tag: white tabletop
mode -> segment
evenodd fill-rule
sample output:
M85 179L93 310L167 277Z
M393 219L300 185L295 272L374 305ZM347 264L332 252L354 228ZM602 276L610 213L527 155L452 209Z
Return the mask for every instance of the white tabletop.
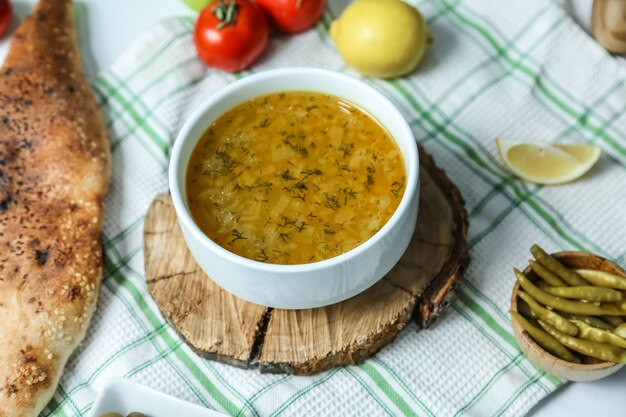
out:
M178 0L77 0L77 5L79 17L81 22L80 41L88 71L91 76L110 65L125 49L147 29L164 17L192 13ZM626 413L626 367L615 375L596 382L580 383L570 383L538 405L529 415L536 417L553 417L557 416L580 417L596 416L611 417L624 417ZM15 0L14 5L16 17L12 27L25 15L36 0ZM578 4L574 9L580 21L585 25L585 10L590 9L589 4ZM0 60L4 58L9 40L8 36L0 41ZM576 4L578 2L589 3L589 0L565 0L564 3Z

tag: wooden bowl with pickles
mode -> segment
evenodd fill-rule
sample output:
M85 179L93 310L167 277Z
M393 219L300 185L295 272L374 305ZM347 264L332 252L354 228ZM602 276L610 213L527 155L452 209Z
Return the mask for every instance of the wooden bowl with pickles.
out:
M533 364L548 373L566 380L575 381L588 381L600 379L616 372L626 363L626 271L610 261L596 255L580 252L560 252L549 255L535 244L530 250L535 258L524 271L514 270L517 280L512 292L511 305L512 327L514 335L522 351Z

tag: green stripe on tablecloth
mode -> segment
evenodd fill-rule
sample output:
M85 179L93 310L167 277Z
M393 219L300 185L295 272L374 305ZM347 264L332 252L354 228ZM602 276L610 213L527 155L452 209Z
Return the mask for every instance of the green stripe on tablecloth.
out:
M129 235L139 227L143 226L145 218L145 215L141 215L118 234L110 239L104 242L106 248L110 248L122 241Z
M459 78L454 82L435 100L433 105L426 111L431 112L440 107L443 102L462 85L470 81L473 75L478 73L499 59L499 55L495 54L483 61L468 71L464 76ZM512 70L508 70L501 76L495 78L483 86L478 92L464 100L458 107L456 112L451 113L450 120L456 118L461 111L465 110L474 99L488 88L510 75ZM565 21L565 15L562 18L556 21L526 50L518 59L518 63L527 58L537 47ZM513 45L517 40L527 33L532 27L546 12L552 6L548 5L537 12L508 42L506 47Z
M507 402L502 405L498 410L494 416L494 417L498 417L502 415L515 400L526 390L541 379L541 377L547 375L543 372L540 371L534 375L531 379L525 382L525 384L518 388L514 394L509 398Z
M488 341L510 361L512 361L519 353L519 348L513 349L516 354L511 354L508 350L501 345L498 340L491 336L488 331L489 327L484 327L467 313L460 304L461 302L452 303L452 307L462 317L473 326L475 330L482 334L485 338ZM531 379L531 374L524 365L532 367L534 371L538 370L532 364L525 359L525 360L518 362L513 369L521 371L524 376ZM545 393L549 393L553 391L540 382L539 385ZM552 383L552 385L556 386L555 382L549 378L554 378L549 375L544 373L548 381ZM469 307L468 310L475 314ZM464 308L468 308L466 304Z
M319 36L321 41L324 42L328 41L326 34L332 22L332 16L330 11L330 7L326 7L326 8L322 17L318 23L315 27L316 31Z
M112 275L117 274L121 269L125 267L132 258L138 254L141 253L143 248L141 246L137 246L123 255L123 256L118 259L116 263L112 263L107 265L109 274ZM110 248L111 250L114 248Z
M320 385L329 380L338 372L343 368L335 368L325 373L321 378L319 378L313 383L296 392L285 401L270 414L270 417L275 417L279 415L286 410L287 407L307 393L314 388Z
M580 244L577 240L567 234L567 233L563 228L558 220L552 216L535 200L529 199L527 202L535 211L538 214L551 226L554 231L571 245L579 250L584 250L584 246Z
M209 361L205 360L201 362L221 383L225 385L227 389L241 401L244 407L250 411L253 415L259 417L259 415L256 409L250 401L244 396L215 368L213 363Z
M393 388L382 374L367 361L358 366L360 369L364 371L379 388L383 392L384 392L391 401L407 416L413 415L411 408L398 392ZM418 400L418 404L424 413L430 416L434 416L434 413L429 408L425 406L423 402Z
M374 401L375 403L379 405L386 414L391 417L397 417L396 413L392 412L384 401L384 399L382 399L374 392L373 388L368 385L355 370L349 367L344 367L345 371L363 388ZM406 411L402 409L399 410L407 417Z
M503 340L516 350L519 349L515 339L510 332L501 327L481 305L460 288L458 288L456 293L459 299L465 304L478 316L482 319L484 323L494 331Z
M400 94L414 109L423 120L425 120L435 128L436 132L441 134L444 137L449 140L461 149L466 157L473 161L478 167L483 169L499 179L505 178L505 174L489 165L486 161L482 159L476 151L462 140L451 132L443 125L439 123L433 118L431 114L424 109L420 105L399 80L388 81L388 84L396 89Z
M244 397L241 393L232 386L230 382L223 377L214 367L213 362L206 360L204 360L196 356L194 352L190 350L189 353L181 350L181 354L185 355L186 359L192 362L195 358L199 359L199 365L195 362L192 363L196 366L201 366L205 368L208 373L220 383L224 385L224 388L240 400L243 407L249 410L254 416L259 416L256 410L249 400ZM142 282L146 279L143 275L127 265L125 268L127 272L135 277ZM179 339L178 335L172 332L172 337ZM206 376L199 367L201 374ZM157 308L153 307L154 311L158 312ZM200 384L206 385L199 379ZM218 386L214 382L213 386Z
M565 120L561 114L553 111L548 106L548 110L550 110L553 115L559 119L565 122ZM607 128L611 126L611 123L608 119L602 126L601 128L602 132L605 132ZM584 115L580 115L577 119L577 124L581 120L585 119ZM595 142L596 135L586 140L591 142ZM460 26L461 30L466 30L465 26ZM612 119L614 120L616 116L620 116L617 113ZM626 163L620 161L620 164L624 165ZM517 68L514 64L513 69ZM584 112L588 114L588 111ZM524 84L527 85L529 84Z
M147 152L157 164L164 168L167 166L160 154L155 151L150 144L146 142L140 138L138 138L138 142ZM98 78L94 86L97 88L103 88L107 91L109 91L106 81L102 78ZM111 150L115 151L116 142L114 140L111 145ZM130 127L128 123L123 117L117 120L123 121L126 125ZM112 93L115 90L111 90Z
M68 393L68 397L70 397L79 391L90 386L101 373L113 362L127 352L154 338L156 334L165 331L166 327L165 324L147 333L146 333L141 337L122 347L113 354L105 358L96 368L89 377L79 384L73 387ZM48 406L53 413L64 403L58 403L53 407Z
M518 69L525 74L530 77L533 83L546 98L560 109L566 114L578 121L580 126L589 131L591 134L601 138L616 150L626 156L626 147L621 144L615 139L607 134L602 132L602 129L585 118L564 100L558 97L556 93L549 87L545 83L541 75L524 65L520 65ZM484 38L490 46L498 52L505 62L512 65L512 60L507 51L500 46L488 30L477 22L458 12L458 9L449 9L452 15L456 16L463 24L472 28ZM569 95L570 100L581 103L572 96ZM440 1L447 7L448 5L446 0ZM602 121L600 117L591 112L597 118ZM559 88L562 92L566 89ZM552 86L557 85L551 82Z
M467 304L459 295L458 299L459 301L452 306L464 318L473 325L475 329L485 337L497 349L511 362L519 353L520 349L514 341L507 347L502 344L503 336L498 332L502 328L487 314L482 318L480 309L473 310L476 303L470 298L466 298ZM515 368L521 371L529 379L531 375L524 365L529 362L525 361L516 364ZM478 318L480 322L475 320L466 312L460 307L460 302L463 302L464 306ZM540 383L540 385L546 393L552 391ZM498 338L492 337L490 333L497 334ZM508 337L513 338L512 334L504 337ZM480 323L488 325L483 327Z
M469 238L468 243L469 248L472 249L493 231L516 209L520 207L522 203L524 203L538 192L538 188L534 191L525 193L516 197L508 206L499 213L485 229Z
M195 79L189 80L188 82L177 87L173 90L169 92L156 102L151 107L146 117L151 115L163 104L169 99L176 94L180 93L196 85L200 82L204 80L204 77L200 77ZM115 140L112 145L113 151L126 139L136 132L137 129L141 129L143 127L140 125L135 125L124 134L118 137L116 141ZM121 118L117 120L125 120Z
M250 404L254 404L254 402L264 394L276 386L291 379L293 375L285 375L280 378L267 385L264 386L253 394L253 395L249 397L248 401ZM242 407L234 417L239 417L243 415L244 408Z
M576 229L574 227L571 223L567 221L565 216L561 213L553 206L546 201L539 195L535 200L535 204L541 204L543 210L548 210L552 212L552 214L548 216L552 221L561 225L568 229L573 233L577 235L576 237L572 237L570 242L571 246L577 247L583 251L592 252L608 258L612 257L610 253L603 249L601 245L593 241L584 234ZM536 211L541 210L537 208Z
M140 116L138 110L126 99L125 99L120 90L116 89L105 76L102 76L97 79L106 89L115 100L126 110L126 114L132 118L136 125L141 127L143 132L147 134L148 137L152 142L163 154L165 158L169 157L169 149L167 144L152 128L147 122L145 117Z
M595 251L607 257L611 257L601 246L591 240L583 233L574 228L575 227L565 220L565 216L538 195L534 199L529 197L527 206L533 210L532 213L536 215L549 225L551 229L543 229L546 235L558 236L569 245L584 251ZM528 194L528 191L522 191L518 188L527 189L527 187L523 181L517 181L512 184L519 196Z
M491 388L493 388L498 380L514 367L517 366L520 361L524 359L524 355L521 351L517 356L503 367L498 370L488 381L474 396L470 401L463 406L455 413L453 417L457 417L461 416L465 414L489 392Z
M501 317L501 320L510 321L510 317L502 312L498 306L481 292L479 290L472 282L471 280L463 280L463 288L468 289L474 293L485 305L489 305L491 310L493 311ZM562 385L562 381L556 378L547 375L547 377L557 388ZM494 317L489 316L491 320Z
M60 404L56 399L55 397L57 395L61 395L59 389L57 388L55 392L55 395L50 401L47 406L47 408L51 413L53 409L54 410L58 409Z
M626 104L625 104L600 126L601 132L605 133L608 128L618 119L626 113ZM625 81L625 80L621 79L615 86L612 87L608 90L611 94L620 90Z
M106 79L108 79L111 84L114 80L118 84L117 91L127 99L120 110L120 114L124 112L133 111L133 110L138 114L142 114L141 121L138 125L147 126L153 125L153 129L156 131L157 127L163 131L163 135L157 134L158 137L165 136L171 136L171 133L168 127L158 118L149 118L148 116L152 114L151 109L144 101L141 96L142 93L133 91L124 80L116 75L114 71L109 71L104 73L107 75ZM160 76L165 77L175 71L176 71L176 68L171 68ZM166 148L170 145L166 139L162 139ZM194 61L188 59L186 65L193 63ZM169 153L165 156L169 157ZM157 81L162 81L162 78Z
M497 324L489 314L470 297L469 297L464 293L459 293L459 299L478 317L491 329L502 337L499 333L502 331L502 327ZM519 353L520 349L511 333L505 332L507 342L512 347L515 352ZM462 316L469 320L480 332L484 332L484 329L462 311L455 305L455 309L460 312ZM555 377L544 372L546 379L552 383L556 387L562 386L562 381ZM514 359L506 351L501 350L510 359ZM530 376L525 369L518 367L520 369L528 376ZM483 334L491 340L494 340L485 333ZM497 343L495 347L501 347ZM534 365L533 368L537 369Z
M137 365L124 376L126 377L131 377L137 373L158 362L164 359L169 355L180 348L183 343L182 341L179 341L176 346L173 347L172 350L167 351L163 351L159 353L154 357L143 363ZM92 402L85 407L81 411L81 415L92 408L93 404Z
M542 77L554 87L557 91L565 97L564 101L568 100L576 103L580 107L584 109L584 111L579 118L579 120L585 120L587 115L592 115L600 120L603 119L601 115L594 112L594 106L583 102L569 92L567 88L563 87L558 83L547 73L542 73ZM503 41L506 37L496 25L489 21L481 14L467 7L462 7L469 14L475 17L474 23L479 20L483 22L483 25L477 24L483 28L485 32L489 34L494 42L498 45L498 41L494 39L499 36ZM571 23L573 23L572 18L561 8L557 4L552 4L553 9L559 8L559 14L566 16ZM512 51L519 53L516 43L507 48L500 49L500 51ZM543 65L531 58L530 62L540 69ZM529 68L529 71L536 75L538 74L538 71L534 71ZM491 28L493 32L489 32ZM491 42L489 46L493 46Z
M135 101L135 100L155 87L157 87L159 83L169 76L178 71L183 69L192 64L198 65L197 56L192 56L187 59L180 62L175 62L173 66L167 68L157 77L147 84L140 90L135 93L130 101L132 105ZM112 114L107 127L110 128L116 119L123 115L124 108L120 108L118 111ZM115 76L115 79L125 83L123 84L128 88L127 82L122 81L122 78Z
M515 180L512 178L507 178L496 184L486 193L468 213L470 224L472 220L480 215L483 209L487 207L489 203L501 193L509 186L507 183Z
M62 397L71 410L71 415L75 415L80 412L78 407L74 402L67 394L64 389L62 385L57 386L57 391ZM67 415L65 410L63 408L60 415L63 417Z
M483 293L480 290L471 280L464 280L463 282L465 290L467 289L476 295L476 296L484 306L488 306L489 309L495 312L499 316L501 321L510 322L510 317L508 312L504 312L498 307L494 301L493 301ZM514 275L512 271L510 273L511 279L510 283L511 287L515 281Z
M389 373L394 382L400 386L406 395L413 399L417 403L420 408L426 412L428 416L435 417L434 413L430 409L423 401L419 399L415 393L411 391L404 381L400 378L394 370L381 359L375 356L367 360L371 363L375 363L384 369Z
M127 76L125 78L126 81L130 81L133 79L165 53L173 46L175 46L175 42L181 39L188 37L195 25L195 19L190 16L188 17L181 17L176 20L176 22L181 24L182 30L174 33L149 57L148 57Z
M491 88L495 86L500 82L510 76L514 68L522 63L524 59L528 58L534 49L537 47L565 21L565 17L563 17L548 28L548 30L523 54L519 58L512 66L513 67L499 76L493 78L479 89L473 94L469 96L459 105L455 111L445 118L444 126L448 125L464 111L468 108L470 104ZM464 81L469 81L474 72L497 61L498 56L494 55L472 70L465 76L460 78L457 82L460 86ZM441 102L454 90L448 90L430 106L427 112L439 111ZM432 131L428 138L436 138L436 131ZM510 43L512 45L516 38L513 38ZM526 32L522 32L517 35L520 36ZM531 25L528 25L525 30L529 29ZM542 11L547 10L549 6Z
M167 356L172 354L179 350L184 343L182 340L178 340L175 344L173 344L169 350L164 350L157 354L156 356L145 362L137 365L126 374L125 376L130 378L131 377L157 362L166 358Z
M422 107L411 93L416 91L407 89L403 82L396 80L387 82L387 84L394 88L418 114L421 118L429 123L434 129L435 134L440 134L454 144L472 161L476 164L477 168L481 168L488 172L493 176L500 179L508 177L508 175L503 169L494 167L487 163L474 149L458 136L451 132L447 126L436 121L432 115L433 111L429 111ZM444 113L432 104L430 109L436 109L443 114ZM493 158L493 155L487 155L487 159Z
M175 45L175 42L181 39L189 36L194 24L192 20L183 18L176 21L183 23L187 22L187 25L182 25L182 30L174 33L151 56L147 57L142 61L139 64L125 79L128 82L144 70L157 59L165 53L171 46ZM111 95L103 95L102 97L104 100L100 103L106 104ZM106 127L111 127L108 123Z
M502 327L493 316L486 310L487 306L492 311L496 313L501 318L498 320L510 323L510 318L508 314L503 313L497 305L487 297L468 279L463 281L462 288L458 293L459 299L463 302L492 329L497 333L507 335L507 342L517 350L519 351L519 347L513 336ZM563 384L559 379L547 376L550 381L557 387ZM477 296L480 302L473 298L463 290L468 289ZM485 304L480 305L481 302Z

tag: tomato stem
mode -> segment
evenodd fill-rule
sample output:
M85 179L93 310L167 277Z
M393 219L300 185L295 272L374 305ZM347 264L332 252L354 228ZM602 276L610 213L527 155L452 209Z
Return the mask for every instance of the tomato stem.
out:
M226 0L219 0L219 3L214 6L212 10L214 15L221 22L217 25L216 29L220 30L226 26L231 25L236 25L237 21L238 4L234 0L232 1L226 2Z

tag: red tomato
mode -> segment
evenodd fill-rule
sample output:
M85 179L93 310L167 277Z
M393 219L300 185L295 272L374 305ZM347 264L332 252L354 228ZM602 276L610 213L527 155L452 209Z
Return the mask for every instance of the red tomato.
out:
M208 65L224 71L231 72L241 71L258 59L267 47L269 32L268 23L262 11L258 5L248 0L220 0L212 2L202 10L197 20L193 35L195 44L199 57Z
M0 0L0 36L4 35L8 29L10 25L12 18L12 6L10 0Z
M290 33L295 33L300 32L312 26L319 20L323 13L327 2L326 0L256 0L257 2L269 16L273 24L283 31Z

